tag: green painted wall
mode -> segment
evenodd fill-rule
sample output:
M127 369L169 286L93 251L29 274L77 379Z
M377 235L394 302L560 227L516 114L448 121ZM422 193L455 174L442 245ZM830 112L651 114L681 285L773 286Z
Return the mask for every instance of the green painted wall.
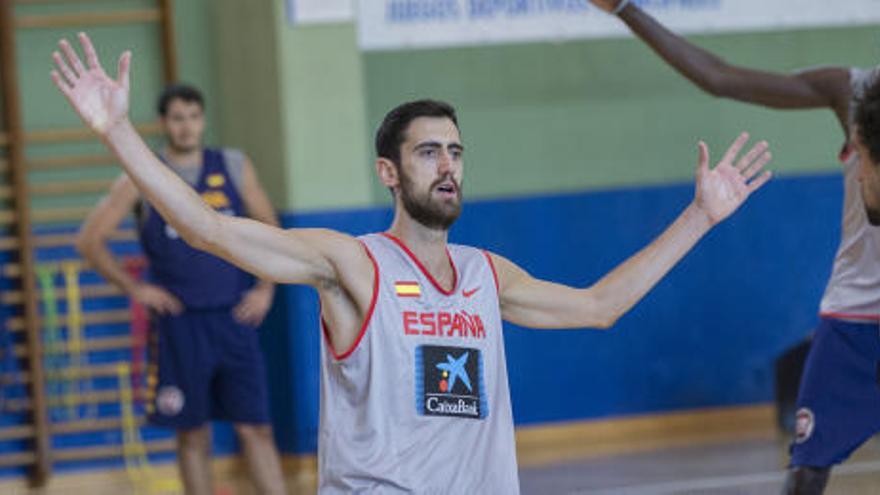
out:
M225 112L220 123L224 142L235 143L253 156L259 173L277 207L287 211L362 206L371 204L371 161L365 140L365 110L362 60L355 41L355 27L351 24L342 24L292 27L287 23L285 0L247 3L236 0L218 0L216 17L217 69L222 76L219 83Z
M208 143L241 147L251 155L275 205L284 210L312 210L388 203L388 194L374 178L371 140L376 125L387 110L405 100L427 96L446 99L459 106L467 149L467 196L474 198L672 182L690 178L697 138L705 138L716 153L742 128L771 141L777 157L773 168L784 174L832 170L842 137L829 111L779 112L707 97L669 69L640 43L632 39L595 40L562 44L532 44L398 52L362 53L356 47L356 26L348 24L291 27L287 23L284 1L178 0L175 4L180 78L204 89L209 116ZM735 63L784 71L818 64L872 65L876 60L876 27L695 37L695 41ZM49 56L58 37L75 35L75 30L39 29L18 32L21 88L27 129L79 125L47 77ZM115 72L115 56L126 47L134 50L132 115L137 122L154 119L154 98L161 87L158 36L153 24L90 28L108 68ZM101 150L96 142L53 146L29 146L30 156ZM106 2L80 2L50 7L74 10L107 6ZM151 0L120 0L110 8L149 6ZM48 11L49 5L17 6L19 14ZM114 170L79 170L86 177L113 174ZM51 180L57 176L43 174L34 180ZM94 196L73 201L94 202Z
M385 204L390 199L373 175L372 133L386 111L402 101L423 97L446 98L460 109L464 139L468 146L466 177L468 198L476 198L675 182L691 179L697 139L704 138L717 156L739 131L746 130L771 141L776 157L774 169L781 174L834 170L842 135L832 115L826 111L780 112L711 98L690 85L634 39L595 40L560 44L535 44L373 53L360 53L356 47L356 27L351 24L292 27L287 24L282 0L275 0L281 139L285 167L283 208L303 210ZM876 59L876 26L847 29L808 30L694 37L696 42L735 63L773 70L789 70L822 64L873 65ZM241 77L224 70L224 77Z
M221 140L226 146L242 148L251 158L262 183L276 207L286 207L288 177L291 171L285 160L285 138L281 108L281 80L279 72L278 47L278 30L275 7L272 2L243 2L239 0L215 0L214 7L215 70L218 75L217 82L221 104L219 126Z
M52 84L47 72L51 69L51 52L56 49L56 41L64 36L73 41L78 31L86 30L94 40L107 72L115 76L117 56L125 49L133 49L132 84L132 118L136 121L155 120L155 99L162 86L158 25L152 22L114 26L91 27L85 26L67 29L19 29L16 36L19 77L26 129L36 129L78 126L79 121ZM180 79L199 86L204 92L210 112L209 116L211 125L216 118L217 88L212 49L213 43L210 21L211 0L179 0L174 2L175 26ZM104 2L80 2L68 4L21 6L16 9L17 15L55 13L70 11L101 11L151 7L156 2L143 0L120 0L111 4ZM208 140L215 140L217 126L209 125Z
M73 41L78 31L86 30L95 43L105 69L115 78L117 56L126 49L133 50L131 110L132 121L141 123L156 121L155 100L163 85L158 23L138 23L124 25L92 27L87 25L61 29L20 29L16 32L18 75L24 123L26 130L69 128L82 125L80 121L50 81L49 72L52 67L51 53L56 49L58 40L63 37ZM206 138L209 143L216 143L219 109L217 77L213 61L213 33L210 25L212 0L179 0L174 3L175 28L180 78L203 89L208 110L208 127ZM154 0L119 0L112 3L106 1L24 5L16 7L16 16L56 13L138 9L156 6ZM84 142L44 145L30 144L25 151L29 157L57 156L103 152L103 147L95 139ZM80 169L51 172L31 172L31 181L36 182L82 178L115 177L120 170L108 167L85 167ZM72 196L35 198L34 208L65 205L82 206L93 205L101 194L85 194Z
M538 44L425 51L370 53L364 59L369 122L373 125L396 103L420 97L445 98L460 110L463 137L467 145L466 169L467 195L473 198L672 182L691 178L698 137L707 140L716 157L738 132L745 129L771 142L776 158L773 168L784 175L834 169L842 135L830 111L780 112L714 99L700 92L667 67L642 44L631 38L558 44ZM877 62L876 27L696 37L694 41L735 63L777 71L821 64L872 65ZM373 181L373 201L386 202L387 192Z
M374 172L365 129L366 108L364 99L362 58L356 47L356 30L352 24L292 27L287 24L282 2L278 1L278 19L280 23L279 54L282 91L282 115L285 131L284 142L290 174L287 185L287 207L299 210L363 206L372 203L371 190Z

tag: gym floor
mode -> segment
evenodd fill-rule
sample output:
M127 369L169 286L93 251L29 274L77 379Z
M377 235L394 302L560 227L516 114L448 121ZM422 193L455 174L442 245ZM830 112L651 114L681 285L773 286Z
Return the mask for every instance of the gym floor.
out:
M774 432L759 437L744 435L742 439L698 443L687 446L644 449L635 445L627 453L612 455L598 455L594 453L579 459L573 455L564 461L520 468L521 490L523 495L668 495L672 494L703 495L775 495L779 493L784 479L788 440ZM834 470L825 495L880 495L880 436L868 442L845 463ZM88 493L92 495L116 495L136 492L122 472L112 478L60 477L48 489L33 491L21 486L2 485L0 491L5 495L62 495L72 493ZM241 465L233 461L222 461L217 478L216 495L255 495ZM288 479L288 493L299 495L314 494L316 480L312 474ZM176 470L172 464L156 465L157 475L174 477Z
M760 439L660 450L561 463L535 468L525 468L520 471L521 486L523 495L589 494L608 495L710 494L715 495L749 494L778 494L783 483L788 441L780 437L775 439ZM826 494L831 495L880 495L880 441L876 438L867 443L845 463L834 470Z

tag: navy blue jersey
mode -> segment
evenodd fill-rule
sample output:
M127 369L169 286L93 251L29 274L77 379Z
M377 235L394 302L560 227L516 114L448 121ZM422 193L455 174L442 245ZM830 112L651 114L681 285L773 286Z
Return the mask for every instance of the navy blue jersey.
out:
M253 277L216 256L195 249L186 244L176 231L162 218L154 208L148 208L140 222L139 231L141 244L149 263L147 280L164 288L176 296L189 309L208 309L234 305L240 300L242 293L253 285ZM246 213L243 201L228 170L222 150L206 149L204 151L202 169L194 188L207 204L224 214L234 216L242 216Z

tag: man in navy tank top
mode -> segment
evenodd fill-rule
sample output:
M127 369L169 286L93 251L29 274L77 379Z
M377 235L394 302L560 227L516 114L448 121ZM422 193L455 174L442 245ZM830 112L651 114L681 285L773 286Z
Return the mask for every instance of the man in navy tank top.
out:
M322 338L320 427L318 434L319 491L323 494L378 493L518 494L519 488L501 320L532 328L608 328L634 305L714 226L734 212L750 195L769 180L767 142L760 142L741 155L749 135L741 134L713 169L706 145L700 142L694 199L657 239L592 285L572 287L534 278L513 262L495 253L447 243L448 230L461 212L464 150L454 109L446 103L426 99L402 104L388 113L377 131L375 168L381 184L393 192L395 217L387 232L355 238L341 232L324 229L282 229L251 220L222 215L205 205L190 187L152 154L128 119L130 51L121 56L116 80L105 74L87 35L79 34L88 65L84 65L67 41L59 43L67 61L57 54L53 81L85 123L105 141L141 192L189 244L223 258L256 275L280 283L303 284L316 288L321 302Z
M240 440L253 479L260 493L284 493L283 478L269 423L267 377L256 329L270 308L275 285L268 281L255 281L254 277L220 258L189 246L146 199L141 197L131 179L124 173L83 224L78 240L78 250L105 277L151 311L152 323L147 371L147 410L151 424L173 428L177 431L179 468L188 494L212 494L210 470L210 419L231 421ZM187 85L168 85L158 100L158 111L166 142L158 155L165 169L180 177L211 211L231 218L246 217L277 226L277 218L248 158L240 150L203 148L204 102L199 91ZM148 265L145 281L136 279L122 267L107 247L107 239L134 208L140 240Z

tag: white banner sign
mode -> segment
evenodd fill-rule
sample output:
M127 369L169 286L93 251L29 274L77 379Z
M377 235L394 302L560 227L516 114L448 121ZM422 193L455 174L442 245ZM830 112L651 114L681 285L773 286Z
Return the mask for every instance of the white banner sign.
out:
M548 41L621 36L628 34L626 27L618 20L584 0L358 0L359 43L363 50L386 50L522 42ZM880 0L632 0L674 30L683 33L764 30L824 26L847 26L880 22Z
M291 25L326 23L351 22L354 18L354 0L287 0L287 12L288 20Z

